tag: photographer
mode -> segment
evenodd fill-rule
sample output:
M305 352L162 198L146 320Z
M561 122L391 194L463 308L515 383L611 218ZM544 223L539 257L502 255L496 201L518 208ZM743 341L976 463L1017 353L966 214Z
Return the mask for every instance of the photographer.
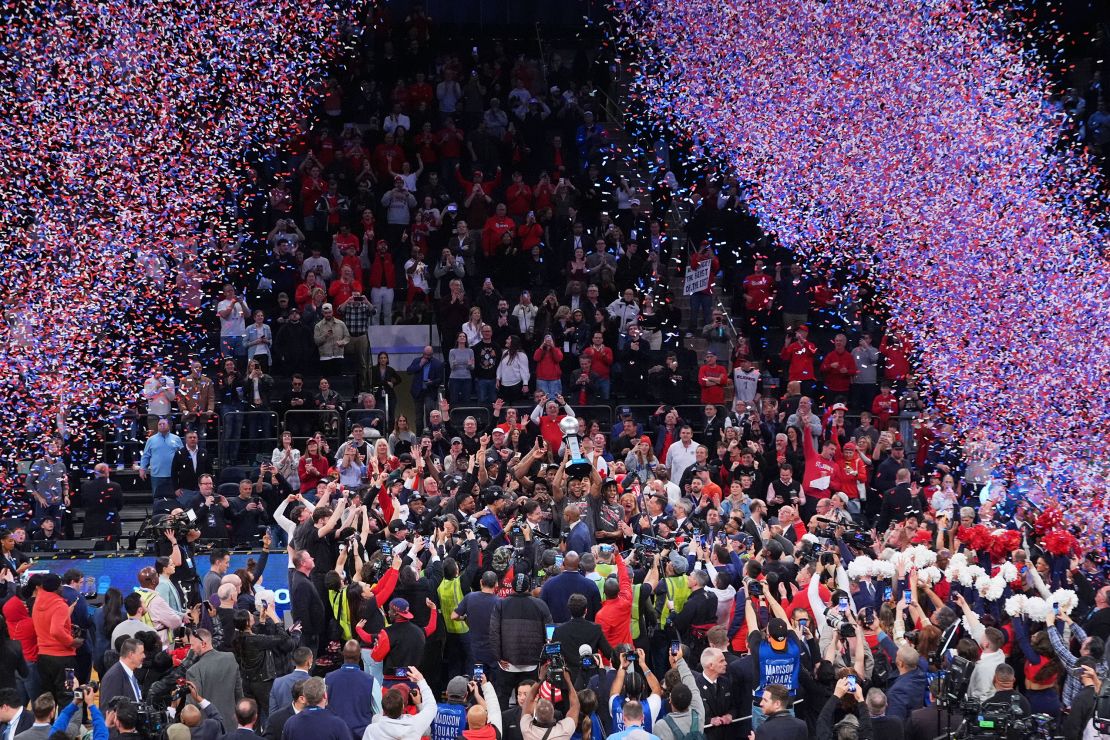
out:
M229 505L228 510L232 523L231 541L233 546L254 545L270 519L260 495L265 485L260 477L259 481L253 484L249 479L240 480L238 496L228 500ZM263 472L267 471L270 463L264 463L262 467Z
M157 527L159 535L155 549L155 554L160 557L168 557L175 569L171 579L181 591L188 606L192 606L203 599L198 575L196 570L195 557L191 544L201 537L201 533L194 523L188 520L184 511L179 508L174 510Z
M633 651L620 653L620 662L610 689L609 712L612 719L614 732L620 732L626 729L623 720L623 706L629 702L638 703L642 709L643 728L648 732L652 731L653 722L659 717L662 707L662 688L647 664L645 651L640 648ZM638 663L639 671L635 670Z
M74 697L71 703L62 708L50 729L50 734L61 732L65 733L70 737L79 737L81 733L81 714L77 711L83 707L87 707L92 726L92 740L109 740L109 730L104 717L100 709L92 699L96 690L96 684L81 686L74 690Z
M759 701L765 687L774 684L781 685L791 699L798 694L801 666L801 642L804 638L791 628L787 615L775 598L770 598L760 590L757 595L753 587L757 582L749 581L746 588L738 594L738 599L743 599L748 633L748 647L755 661L758 673L754 696L752 723L753 730L758 730L765 719ZM767 607L773 617L767 624L766 635L761 631L754 602ZM794 710L788 710L792 716Z
M191 740L217 740L223 736L225 731L224 720L217 706L201 696L195 683L187 681L184 685L188 693L181 695L180 701L184 701L187 696L193 703L179 707L178 715L182 724L189 728Z
M868 705L864 700L864 693L857 680L853 690L849 685L849 677L838 679L832 695L822 709L818 719L816 736L817 740L834 740L843 736L840 731L843 726L849 723L847 717L834 726L834 718L836 710L841 706L843 699L847 696L853 696L857 703L857 733L855 737L859 740L870 740L874 737L871 717Z

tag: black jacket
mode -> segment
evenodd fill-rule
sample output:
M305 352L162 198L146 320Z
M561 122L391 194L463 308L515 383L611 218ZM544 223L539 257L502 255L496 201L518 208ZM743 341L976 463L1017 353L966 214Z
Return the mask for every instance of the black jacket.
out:
M834 718L840 702L834 694L826 702L817 721L816 732L816 740L831 740L835 739L834 724ZM858 704L858 740L869 740L874 737L872 723L866 702ZM895 720L898 725L897 730L897 736L889 734L883 736L884 740L901 740L902 735L900 723Z
M235 633L229 642L239 664L244 681L259 682L272 681L277 676L276 661L277 655L291 652L297 645L296 639L287 632L283 625L267 621L256 625L254 633Z
M318 650L325 635L325 612L323 603L315 587L308 577L298 571L292 571L290 575L290 603L294 621L301 623L302 629L300 645Z
M515 665L535 665L539 660L546 640L545 625L552 622L551 612L545 602L528 594L514 594L500 600L495 606L491 621L489 638L491 651L499 659Z
M785 712L769 716L755 733L756 740L809 740L809 733L806 723L802 720L791 716ZM818 737L823 737L819 732ZM707 726L707 730L712 729Z
M283 730L286 723L294 714L293 706L290 704L277 711L273 711L268 718L264 735L267 740L281 740Z
M196 456L197 457L195 469L190 455L186 448L181 448L175 453L172 465L172 477L175 487L185 490L194 491L199 490L199 479L203 474L212 474L212 466L208 454L198 445Z
M583 618L574 618L555 628L553 641L559 643L569 672L576 679L581 670L581 665L579 649L581 645L589 645L594 654L600 653L612 663L613 657L613 648L608 642L600 626L596 623Z
M687 643L691 628L706 625L712 626L716 624L717 616L717 599L715 595L709 592L704 587L691 593L681 610L673 618L673 626Z

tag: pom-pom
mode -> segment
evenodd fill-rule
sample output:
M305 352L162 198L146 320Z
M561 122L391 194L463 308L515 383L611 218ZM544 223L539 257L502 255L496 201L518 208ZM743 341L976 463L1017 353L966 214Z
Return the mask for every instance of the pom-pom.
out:
M1067 589L1059 589L1051 593L1051 598L1052 602L1058 604L1061 614L1068 615L1078 606L1078 599L1077 595L1073 590Z
M918 569L922 569L936 564L936 553L928 548L920 545L915 545L910 551L913 565Z
M1008 583L1015 581L1018 577L1018 571L1011 561L1006 561L1001 564L997 575L1002 578Z
M858 580L858 579L871 576L874 563L872 558L865 556L861 556L854 559L848 564L847 573L850 579Z
M1041 543L1047 552L1054 556L1070 556L1074 554L1078 554L1080 549L1077 539L1069 532L1062 530L1055 530L1045 535L1042 539Z
M1018 618L1024 613L1027 597L1021 593L1010 597L1005 601L1004 609L1007 614L1013 618Z
M880 561L873 561L873 565L872 576L875 578L888 580L894 578L896 574L896 569L894 565L887 561L878 560Z
M1051 610L1050 604L1040 597L1028 597L1025 603L1025 615L1033 621L1038 622L1045 622L1048 614Z
M943 578L943 574L936 566L928 566L918 571L917 576L918 582L923 585L933 585L939 582Z
M988 550L991 543L991 534L987 527L983 525L976 525L971 527L960 526L957 532L958 539L972 549L978 552Z

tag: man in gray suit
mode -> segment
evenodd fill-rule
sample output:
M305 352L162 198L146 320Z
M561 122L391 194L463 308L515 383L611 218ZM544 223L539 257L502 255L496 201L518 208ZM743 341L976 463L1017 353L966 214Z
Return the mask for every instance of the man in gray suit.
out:
M213 649L211 633L205 629L197 629L191 638L191 649L198 658L186 673L187 679L195 685L197 694L207 698L215 707L222 718L234 717L235 704L244 697L241 676L237 662L231 653Z
M56 705L53 695L45 693L37 697L32 703L32 711L34 718L34 722L31 727L15 735L15 740L47 740L50 736ZM81 726L80 721L81 717L80 712L75 712L66 730L72 738L80 735Z
M200 695L194 683L187 682L190 692L190 699L195 705L191 703L181 708L180 720L189 730L191 740L217 740L225 735L223 720L216 706Z

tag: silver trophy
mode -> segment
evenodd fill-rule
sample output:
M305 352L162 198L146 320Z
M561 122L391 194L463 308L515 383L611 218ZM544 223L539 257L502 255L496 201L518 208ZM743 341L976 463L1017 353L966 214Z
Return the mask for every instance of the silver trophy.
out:
M562 432L564 444L569 452L569 461L566 467L566 474L574 478L588 477L592 470L592 464L582 456L580 445L580 438L578 434L578 421L575 417L566 416L558 423Z

